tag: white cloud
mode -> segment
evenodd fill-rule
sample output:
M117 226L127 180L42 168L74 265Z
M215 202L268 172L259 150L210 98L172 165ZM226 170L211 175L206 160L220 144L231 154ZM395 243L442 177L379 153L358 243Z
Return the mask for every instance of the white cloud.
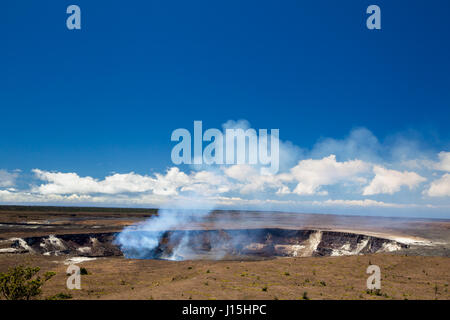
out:
M429 196L436 197L441 197L450 196L450 174L446 173L440 179L433 181L430 185L429 189L425 190L424 193L425 194Z
M220 194L228 192L234 188L233 184L229 182L227 178L222 175L221 172L209 171L197 171L199 172L194 172L189 175L189 180L181 187L180 191L190 191L202 195L211 195Z
M91 177L81 177L75 173L71 173L51 172L34 169L33 171L39 179L48 183L33 188L33 192L44 194L92 194L96 193L115 194L126 192L144 192L155 188L155 179L147 176L142 176L132 172L127 174L115 174L108 176L103 180L95 179ZM157 178L168 182L175 180L173 172L167 172L167 180L157 176ZM164 190L165 185L162 183L159 189Z
M224 172L226 176L235 180L239 182L234 188L239 190L240 194L250 194L256 192L264 191L268 189L274 189L283 190L284 193L288 193L288 187L283 184L285 182L292 181L293 177L289 174L267 175L262 175L258 169L252 166L248 165L235 165L228 167L224 168Z
M225 167L224 171L227 176L236 180L241 181L245 181L249 180L253 177L258 174L258 172L253 166L247 165L234 165L229 167Z
M434 165L436 166L434 166L436 170L446 171L450 172L450 152L445 152L443 151L438 154L439 160L439 162Z
M171 196L178 195L179 191L188 192L190 191L202 194L215 194L227 192L232 187L225 177L208 171L193 171L189 175L181 171L176 167L172 167L164 174L156 173L154 177L150 176L137 174L133 172L125 174L114 174L106 177L102 180L95 179L91 177L81 177L75 173L69 173L51 172L34 169L33 171L39 179L48 182L32 188L32 192L45 195L54 194L112 194L135 193L150 193L162 196Z
M6 170L2 169L0 169L0 187L13 187L15 184L16 180L18 176L18 172L10 172Z
M430 159L431 158L410 159L402 161L401 164L402 167L417 170L421 169L425 169L435 171L445 171L450 172L450 152L442 151L437 154L439 161L435 161Z
M329 199L321 203L317 202L315 203L331 206L346 206L367 207L384 207L401 208L411 206L415 206L415 205L391 203L381 202L383 201L377 201L369 199L359 200L333 200Z
M309 159L300 161L297 166L291 169L291 173L298 183L293 192L300 195L326 194L326 191L320 190L321 186L331 185L344 182L361 182L361 174L365 173L370 169L370 165L360 160L351 160L343 162L336 161L336 156L333 154L318 160Z
M225 166L211 170L192 171L187 174L176 167L169 168L165 173L157 173L153 175L141 175L133 172L122 174L115 173L100 179L87 176L83 177L75 173L50 172L37 169L33 170L37 178L45 182L26 191L20 191L10 188L0 193L0 201L9 202L62 202L128 204L151 204L156 205L199 194L203 200L209 203L216 201L218 205L275 205L285 206L308 205L306 201L297 201L295 195L325 195L328 191L321 189L325 186L336 185L342 186L355 185L359 188L366 183L369 175L375 175L369 184L363 190L363 195L392 194L399 191L403 185L412 190L426 179L414 172L392 170L357 159L340 162L336 160L336 156L332 154L320 159L306 159L301 161L288 172L272 175L261 175L257 167L246 165ZM312 201L309 205L333 206L390 207L404 207L405 205L367 199L355 200L344 199L340 200ZM445 175L440 179L434 181L424 193L431 196L449 196L449 176ZM347 188L340 194L354 192ZM446 157L441 155L441 163L445 164Z
M396 192L400 191L402 186L407 186L411 190L416 187L422 182L426 181L426 179L414 172L403 171L403 172L392 170L386 169L380 166L374 166L373 170L375 174L375 176L369 185L363 189L363 195L371 195L384 193L387 194L392 194Z
M328 138L320 141L310 151L302 149L289 142L280 142L280 173L271 175L261 175L259 166L242 165L220 166L194 166L191 171L183 171L175 166L166 171L148 175L133 173L114 173L101 178L82 176L74 172L53 172L36 169L32 171L40 182L26 190L18 190L16 186L17 172L0 171L0 202L17 203L86 203L124 205L151 205L155 206L180 200L189 203L225 206L244 208L248 206L259 206L265 209L290 208L313 208L318 205L325 211L340 207L350 207L345 209L374 207L397 208L420 206L430 208L435 207L436 203L415 205L409 202L416 196L426 195L434 197L441 196L450 196L450 176L450 152L441 151L437 156L429 151L420 150L420 144L413 142L405 145L404 138L381 143L368 129L355 129L342 140ZM247 121L229 121L222 128L251 128ZM384 200L403 188L410 191L397 194L394 200ZM327 200L316 196L329 194L338 200ZM423 190L420 184L427 179L433 182ZM447 199L437 199L440 208L448 204ZM377 201L360 196L378 195Z
M357 128L352 130L348 136L341 140L332 138L321 139L318 143L316 143L311 151L310 156L313 158L318 158L327 156L331 154L337 155L338 158L343 160L354 159L360 159L364 161L372 162L379 159L379 154L384 148L372 132L365 128Z
M190 177L175 167L168 169L165 175L159 173L152 177L144 175L140 175L133 172L125 174L115 174L106 177L102 180L95 179L91 177L81 177L75 173L69 173L51 172L34 169L33 171L39 179L49 182L33 188L32 191L43 194L90 194L101 193L105 194L134 193L139 193L151 191L156 194L163 195L172 195L177 194L177 188L190 183Z
M161 195L174 195L178 194L177 189L190 183L191 178L183 172L181 172L177 167L171 167L166 173L166 175L156 174L157 179L155 180L148 176L144 176L146 180L151 181L151 185L146 191L152 190L154 194Z

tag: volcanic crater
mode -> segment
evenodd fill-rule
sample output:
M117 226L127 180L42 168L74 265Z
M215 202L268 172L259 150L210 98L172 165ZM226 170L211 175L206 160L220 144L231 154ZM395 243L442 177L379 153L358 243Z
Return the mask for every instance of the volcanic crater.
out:
M230 229L208 230L176 230L160 232L156 231L133 231L139 233L138 238L144 241L148 237L154 238L155 234L159 240L157 247L145 249L142 245L138 249L121 247L115 240L118 232L100 233L66 234L7 239L0 242L0 252L7 253L30 253L46 255L66 255L84 257L126 256L126 258L145 259L186 260L252 260L269 259L279 257L300 257L356 255L384 252L391 252L406 248L408 245L389 239L362 234L345 232L317 230L296 230L276 228L262 228L258 229Z

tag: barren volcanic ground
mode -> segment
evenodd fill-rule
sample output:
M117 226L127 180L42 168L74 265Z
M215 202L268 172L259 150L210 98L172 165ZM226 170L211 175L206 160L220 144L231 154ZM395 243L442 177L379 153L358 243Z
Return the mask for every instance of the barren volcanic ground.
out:
M163 233L157 248L142 255L140 259L126 259L137 256L116 245L113 240L124 227L141 222L156 214L156 210L136 209L34 207L0 206L0 273L18 264L41 266L41 272L54 271L57 275L45 284L41 298L48 298L60 293L68 294L74 299L336 299L449 299L448 286L450 279L450 220L385 218L270 212L215 211L200 223L193 223ZM67 290L67 265L72 262L87 269L88 274L82 276L82 290ZM366 291L367 268L371 263L381 267L381 291L376 294ZM184 235L190 240L185 244L192 250L179 256L175 249ZM160 260L168 258L182 261Z

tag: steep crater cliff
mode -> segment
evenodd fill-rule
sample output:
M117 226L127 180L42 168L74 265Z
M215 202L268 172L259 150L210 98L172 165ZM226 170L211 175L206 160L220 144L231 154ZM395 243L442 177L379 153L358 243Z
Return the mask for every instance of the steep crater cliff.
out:
M206 230L180 230L160 232L154 231L137 231L141 240L136 246L124 247L117 245L115 241L117 233L68 234L37 237L4 239L0 244L0 253L28 253L48 255L66 255L84 257L124 256L128 258L149 259L185 260L194 259L247 259L254 260L278 257L300 257L356 255L372 253L397 251L408 247L407 245L388 239L361 234L329 231L311 230L295 230L271 228L262 229ZM147 248L145 240L149 236L154 237L156 232L159 242L155 248Z

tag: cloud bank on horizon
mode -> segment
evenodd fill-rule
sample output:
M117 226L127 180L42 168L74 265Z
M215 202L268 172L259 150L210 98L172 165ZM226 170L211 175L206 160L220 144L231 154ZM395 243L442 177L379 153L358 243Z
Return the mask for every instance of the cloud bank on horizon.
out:
M450 152L445 150L433 151L422 147L413 140L396 135L389 143L381 143L368 129L360 128L351 131L344 140L330 138L322 139L310 150L305 150L287 141L280 141L280 173L262 176L258 168L246 164L182 168L170 165L166 171L149 175L132 172L124 173L113 173L101 179L80 175L74 172L54 172L33 168L31 180L27 182L27 187L19 188L16 183L21 174L19 170L12 172L0 169L0 202L10 204L44 204L126 206L166 206L175 201L194 199L199 207L206 206L219 208L306 211L310 212L371 214L382 215L388 211L389 215L424 216L450 218ZM224 128L234 125L245 129L251 127L247 121L224 123Z

